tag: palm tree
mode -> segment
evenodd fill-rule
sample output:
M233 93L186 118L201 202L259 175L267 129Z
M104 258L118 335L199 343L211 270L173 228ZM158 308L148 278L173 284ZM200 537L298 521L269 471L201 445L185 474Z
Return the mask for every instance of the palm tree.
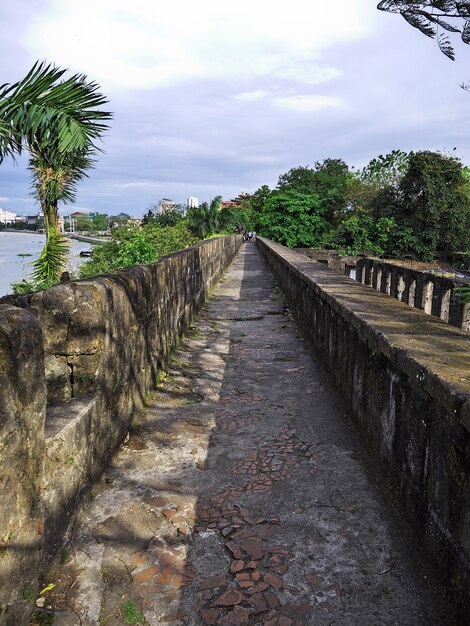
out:
M98 91L99 87L95 82L88 82L86 75L76 74L64 80L60 80L66 71L45 63L36 62L25 78L14 84L0 85L0 163L7 157L14 157L25 151L29 151L29 168L32 174L34 195L40 203L44 215L46 230L46 245L36 267L35 277L46 282L57 280L65 260L66 248L58 230L58 202L74 202L77 183L87 175L86 170L94 166L93 156L101 149L96 145L108 127L106 122L112 117L111 113L98 109L109 101Z

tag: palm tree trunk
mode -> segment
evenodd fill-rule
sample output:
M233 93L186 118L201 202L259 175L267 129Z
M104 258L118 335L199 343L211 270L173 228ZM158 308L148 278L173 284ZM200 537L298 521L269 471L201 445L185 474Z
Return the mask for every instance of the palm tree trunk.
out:
M46 238L49 239L50 236L59 233L58 220L58 207L56 202L42 203L42 210L44 215L45 223Z

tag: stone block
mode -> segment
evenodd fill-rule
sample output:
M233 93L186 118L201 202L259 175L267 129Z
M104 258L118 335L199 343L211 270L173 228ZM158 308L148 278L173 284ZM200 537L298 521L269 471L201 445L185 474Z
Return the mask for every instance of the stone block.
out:
M40 562L40 549L42 545L42 517L39 504L43 467L44 425L46 402L46 385L44 369L43 340L39 322L30 312L9 305L0 305L0 484L2 492L2 503L0 507L0 615L0 623L20 624L30 609L22 600L22 592L26 589L35 587Z
M389 498L402 509L416 539L426 551L428 559L445 585L450 602L455 602L462 614L467 616L470 609L469 495L470 473L470 394L469 388L470 354L470 336L439 319L407 306L384 294L353 282L264 238L259 238L257 243L289 303L289 307L305 335L342 396L348 414L356 423L364 443L374 456ZM414 271L405 277L405 269L400 289L397 269L382 263L382 285L396 295L409 279L413 281L414 305L439 316L446 311L449 281ZM366 276L370 263L358 260L358 275ZM432 305L432 295L434 291L440 303Z

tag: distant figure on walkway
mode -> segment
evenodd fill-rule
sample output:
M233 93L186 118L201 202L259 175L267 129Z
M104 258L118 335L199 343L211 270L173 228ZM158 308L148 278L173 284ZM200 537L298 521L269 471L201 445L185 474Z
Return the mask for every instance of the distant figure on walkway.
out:
M252 231L249 231L248 234L248 239L251 241L253 235Z
M253 231L252 236L253 240L256 240L256 231Z

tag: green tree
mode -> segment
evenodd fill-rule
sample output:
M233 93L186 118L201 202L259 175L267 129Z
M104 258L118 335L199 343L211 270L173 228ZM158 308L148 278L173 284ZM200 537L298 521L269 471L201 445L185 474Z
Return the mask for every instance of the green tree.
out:
M353 214L348 216L330 233L328 238L325 238L324 243L331 247L337 248L343 254L356 254L363 251L375 254L382 254L390 249L390 242L396 227L395 221L391 218L383 217L377 220L373 216L370 212L364 210L360 210Z
M277 188L282 191L292 189L302 194L311 195L317 195L325 211L325 218L332 222L346 207L348 199L348 190L354 178L346 163L340 159L324 159L323 162L316 162L314 168L307 166L295 167L279 177Z
M408 168L410 155L398 149L396 149L385 155L380 155L370 161L368 165L364 167L360 174L360 180L364 183L369 185L377 189L392 188L390 189L398 190L399 185Z
M209 233L208 216L208 204L205 202L200 205L188 208L187 215L189 228L194 235L200 239L204 239Z
M218 219L221 232L231 233L235 232L250 231L254 229L253 212L249 207L249 202L244 201L241 206L237 207L229 206L221 209Z
M112 271L136 264L153 262L164 256L197 243L197 238L189 231L186 219L173 226L160 226L154 223L150 223L140 227L132 227L126 226L113 229L110 242L94 245L92 258L81 266L79 275L83 278Z
M273 192L271 190L268 185L263 185L255 191L250 197L250 207L255 213L262 210L266 201Z
M148 223L154 223L160 226L174 226L181 220L184 218L185 208L181 205L176 205L170 210L164 212L160 212L159 205L153 204L148 209L143 219L142 224L144 225Z
M126 225L132 217L128 214L123 212L121 212L117 215L111 215L108 220L109 226L112 229L122 227Z
M265 202L264 207L259 216L259 233L289 247L309 247L319 245L322 239L323 234L328 227L328 223L324 216L325 211L317 195L301 193L295 189L286 189L271 193Z
M219 226L219 216L222 197L217 195L210 203L204 202L198 207L189 207L187 211L188 224L190 229L200 240L218 232Z
M338 220L346 208L348 203L349 193L350 188L354 180L354 176L349 170L348 165L341 159L331 159L327 158L321 162L316 162L315 167L315 182L314 191L321 201L322 205L326 211L326 218L332 222Z
M422 151L410 154L408 169L400 183L400 204L395 218L402 236L396 240L396 253L401 254L413 251L421 258L425 260L431 259L437 250L445 250L449 252L465 251L469 246L469 200L462 191L465 181L461 162L456 158L436 152ZM415 250L410 250L411 245Z
M62 81L65 70L47 64L36 62L26 77L19 82L0 86L0 163L8 156L14 157L26 150L29 154L29 168L32 174L34 194L40 203L45 218L46 236L46 246L36 266L36 279L55 281L61 271L66 249L58 231L58 202L74 202L77 184L85 176L88 169L93 166L93 157L99 150L97 142L108 127L107 122L112 114L98 109L108 101L98 90L98 84L89 81L85 75L76 74Z
M108 214L102 214L98 212L92 212L90 214L92 225L92 230L97 231L106 231L108 228Z
M358 201L361 208L368 210L378 219L385 217L393 218L396 213L400 198L400 183L408 169L410 155L400 150L396 149L385 155L380 155L369 162L359 174L354 188L351 189L352 195L351 199L355 207Z
M454 0L381 0L376 7L380 10L399 14L412 26L416 28L425 35L436 40L441 51L451 60L455 59L454 50L445 32L458 33L465 44L470 44L470 2Z
M295 189L298 193L309 194L316 192L315 176L315 170L307 166L299 166L290 169L289 171L279 176L277 185L277 189L283 191L290 189Z

